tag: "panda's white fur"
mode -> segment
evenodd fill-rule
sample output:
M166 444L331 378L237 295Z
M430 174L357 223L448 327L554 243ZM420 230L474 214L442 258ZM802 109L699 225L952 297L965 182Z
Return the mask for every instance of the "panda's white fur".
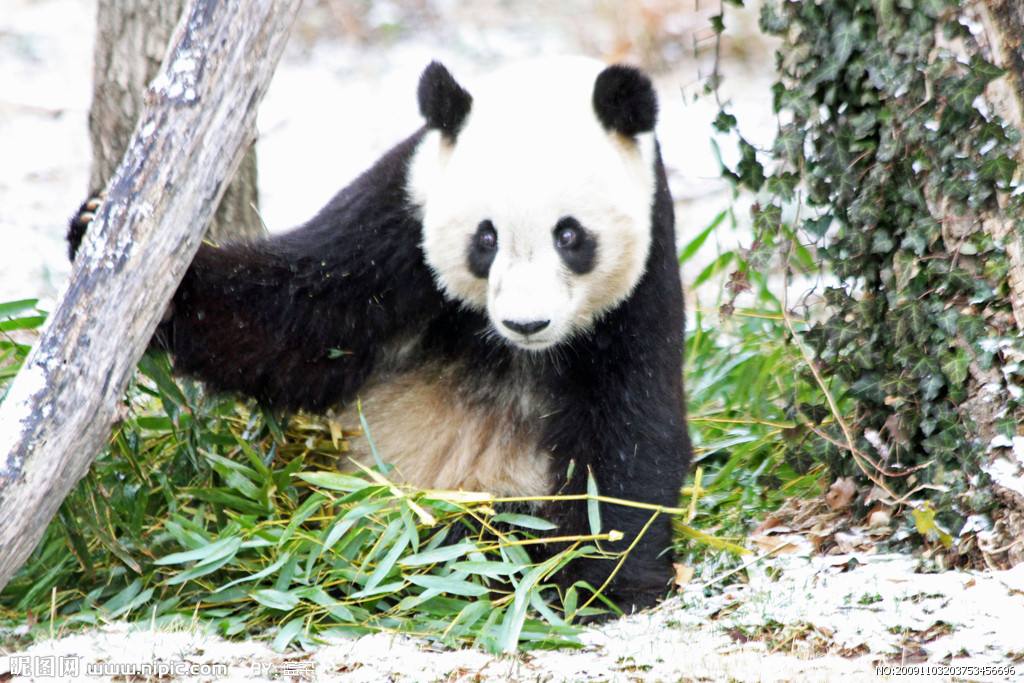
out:
M467 83L473 105L454 145L439 131L428 132L411 159L408 194L422 210L424 255L441 289L449 299L487 313L495 331L521 348L544 350L589 327L596 318L628 297L643 273L650 245L650 216L654 192L655 144L653 132L629 138L603 128L591 104L595 80L605 65L586 58L550 58L517 64L494 73L479 83ZM596 265L582 276L565 267L553 246L552 231L560 218L572 215L597 239ZM474 276L467 266L467 246L480 221L491 220L498 234L498 251L486 279ZM506 321L551 321L540 333L523 336L502 323Z

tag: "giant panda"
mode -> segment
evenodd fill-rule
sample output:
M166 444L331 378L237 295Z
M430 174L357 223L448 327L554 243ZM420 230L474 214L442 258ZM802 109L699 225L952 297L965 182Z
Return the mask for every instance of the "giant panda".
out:
M683 295L676 257L673 206L654 133L658 105L650 79L634 68L573 57L525 62L500 69L467 90L437 61L423 71L416 95L425 124L335 196L315 217L295 230L253 243L201 246L178 289L156 340L173 355L176 370L199 378L215 390L237 392L283 409L336 410L352 422L358 398L378 450L395 468L392 476L419 487L487 491L503 497L585 493L590 472L602 495L674 507L690 454L682 387ZM604 593L626 611L648 606L666 594L671 576L671 523L664 514L650 526ZM605 547L624 550L649 520L650 511L601 503L602 528L623 531L623 540ZM557 535L590 533L586 502L559 503L538 510L557 525ZM582 580L601 586L615 562L577 559L556 577L563 586ZM69 237L74 252L91 213L74 219ZM356 444L356 456L367 458L366 448Z

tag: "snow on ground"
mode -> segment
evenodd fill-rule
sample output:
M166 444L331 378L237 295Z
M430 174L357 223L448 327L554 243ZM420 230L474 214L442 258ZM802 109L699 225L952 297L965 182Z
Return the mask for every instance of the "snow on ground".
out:
M903 671L912 680L1024 680L1024 564L1011 571L920 573L916 560L901 555L860 555L826 557L785 556L748 567L748 582L705 595L704 586L694 585L653 611L610 622L584 632L582 650L535 651L514 657L495 657L475 649L449 650L420 639L385 633L328 642L313 652L274 653L263 641L229 642L196 629L163 632L121 623L36 644L0 660L0 681L9 672L15 681L29 680L35 666L74 667L101 680L162 671L162 680L330 680L371 683L378 681L560 681L711 680L761 681L872 680L903 677L881 667L910 666L959 667L956 677L940 669Z

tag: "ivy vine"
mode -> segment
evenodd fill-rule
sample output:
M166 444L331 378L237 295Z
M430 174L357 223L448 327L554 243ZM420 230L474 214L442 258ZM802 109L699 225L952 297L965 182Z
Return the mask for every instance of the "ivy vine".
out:
M990 511L994 507L982 466L992 447L1007 445L1017 431L1020 350L1008 292L1009 262L1005 247L983 221L1001 221L1024 233L1024 195L1017 185L1020 132L1000 120L985 103L985 88L1003 73L983 57L964 4L953 0L766 0L761 11L761 29L782 39L772 100L780 123L773 148L760 151L740 135L736 119L723 108L714 126L739 137L740 162L722 171L739 185L759 193L754 217L755 249L781 244L780 230L796 230L817 248L827 283L819 292L823 306L803 325L803 342L813 350L816 369L855 407L847 419L856 443L845 449L840 427L821 420L824 405L794 405L793 411L817 420L831 440L790 438L792 454L826 461L836 475L866 477L849 450L870 454L882 479L897 493L931 500L954 530L966 514ZM801 217L787 227L781 217L795 214ZM989 406L977 405L984 386ZM983 425L979 421L980 408L988 411Z

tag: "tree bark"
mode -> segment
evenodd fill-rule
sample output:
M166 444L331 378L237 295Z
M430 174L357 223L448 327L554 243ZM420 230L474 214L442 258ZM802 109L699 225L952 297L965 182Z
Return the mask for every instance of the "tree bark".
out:
M996 114L1024 135L1024 7L1019 0L976 0L971 6L982 29L977 37L985 57L1005 70L1005 74L991 83L986 90L986 99ZM986 469L993 478L993 492L1002 504L994 517L993 544L1005 550L1009 564L1016 565L1024 562L1024 491L1024 459L1018 454L1019 446L1015 441L1011 449L994 449ZM1009 296L1018 332L1024 332L1024 241L1017 226L1001 211L982 218L982 228L1005 246L1010 265L1008 276ZM986 386L1000 386L997 382L982 384L976 404L982 407L983 412L993 412L992 408L1004 402L983 394ZM1024 170L1024 145L1019 148L1018 160ZM1000 197L1000 208L1005 207L1008 198Z
M143 107L143 96L147 86L158 72L170 37L185 6L184 0L99 0L97 8L97 30L94 55L94 94L89 116L89 125L93 154L90 189L103 187L113 175L122 158ZM225 192L207 236L216 242L257 237L264 233L256 208L258 200L255 146L250 145L233 180Z
M96 454L102 450L129 378L200 243L228 182L252 140L256 109L268 85L301 0L251 0L244 2L193 0L176 28L160 73L146 91L143 112L120 165L107 188L107 198L91 226L60 301L0 409L0 591L30 554L71 487L84 475Z
M1020 5L1018 0L986 0L975 5L982 21L983 32L980 36L988 58L995 64L1006 70L1006 74L989 85L985 96L997 114L1024 134L1024 5ZM1012 267L1010 274L1010 297L1018 329L1024 332L1024 244L1008 220L996 220L986 228L998 239L1005 240ZM1024 154L1019 160L1024 164Z

